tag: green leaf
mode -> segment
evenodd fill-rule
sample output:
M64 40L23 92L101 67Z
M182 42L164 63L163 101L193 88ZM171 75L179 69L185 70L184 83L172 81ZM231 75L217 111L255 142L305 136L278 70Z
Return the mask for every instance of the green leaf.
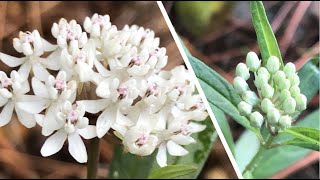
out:
M300 79L300 84L299 86L302 94L304 94L307 98L309 102L315 94L316 95L319 90L320 74L319 67L318 69L319 63L319 56L311 58L298 72L298 75Z
M281 53L278 46L277 41L271 27L267 18L265 10L262 2L260 1L251 1L250 3L250 7L253 25L256 32L257 37L260 50L262 57L263 64L266 64L266 62L270 56L274 56L278 57L281 63L281 66L283 66L283 62L282 60Z
M266 178L271 176L285 168L293 164L311 152L311 150L295 146L288 146L283 146L265 151L261 160L257 165L256 169L252 173L254 178ZM296 126L299 127L312 128L317 127L319 131L320 124L319 120L319 109L312 113L307 116L299 122L298 122ZM283 134L278 137L275 141L282 142L291 139L292 137L291 135Z
M188 165L171 165L164 167L154 170L148 177L148 179L171 179L185 175L189 174L196 171L197 169L196 167Z
M249 120L245 117L240 115L237 106L241 101L240 97L235 91L232 85L227 81L223 77L199 60L192 56L188 54L188 58L194 71L205 94L207 98L210 103L216 106L230 116L236 121L243 126L257 133L257 129L251 126Z
M198 168L197 169L197 170L187 175L182 176L175 178L178 179L196 179L200 173L208 157L212 150L213 146L213 145L216 141L218 137L211 120L209 117L204 121L200 123L203 124L207 126L207 128L203 131L197 134L193 134L192 136L197 142L197 143L186 146L184 148L189 151L188 155L180 157L178 157L168 156L168 164L171 165L191 165ZM158 164L154 161L153 170L159 168ZM218 118L221 114L214 115Z
M314 150L319 151L320 144L319 139L320 141L320 134L319 130L314 129L310 128L297 127L294 127L287 129L283 132L289 134L295 137L295 139L290 140L283 143L283 144L292 145L293 145L310 149Z
M124 145L117 145L114 150L113 158L110 166L109 173L109 178L114 179L135 179L139 178L146 179L148 176L149 172L151 172L152 164L154 163L155 159L155 153L149 156L142 157L128 153L124 152L123 148L121 147Z
M231 130L226 117L223 111L218 108L214 105L210 103L209 104L215 116L221 130L226 140L231 151L234 156L235 154L234 147L234 143Z

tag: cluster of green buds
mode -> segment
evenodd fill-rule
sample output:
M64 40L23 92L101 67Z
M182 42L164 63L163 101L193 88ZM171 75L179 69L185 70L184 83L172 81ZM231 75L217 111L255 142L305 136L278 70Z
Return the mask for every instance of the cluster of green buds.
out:
M306 109L307 99L305 95L301 94L299 86L300 82L299 76L297 75L295 65L290 62L283 67L282 68L279 59L275 56L270 56L265 65L263 66L256 53L252 52L249 52L246 57L246 64L242 63L239 63L236 68L236 76L233 81L233 85L236 91L241 97L242 101L238 105L238 109L241 115L248 117L252 126L260 129L264 122L269 130L274 133L285 129L291 126L292 118L298 113ZM250 71L254 76L254 84L257 90L256 92L250 90L247 80L250 78Z

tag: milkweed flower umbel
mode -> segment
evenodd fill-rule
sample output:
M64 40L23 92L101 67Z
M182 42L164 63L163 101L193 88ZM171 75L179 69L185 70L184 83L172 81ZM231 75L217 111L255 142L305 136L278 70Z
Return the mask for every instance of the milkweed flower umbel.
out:
M17 71L12 71L9 79L4 72L0 72L0 107L3 107L0 117L0 125L5 126L11 119L12 113L16 112L18 119L24 126L31 128L38 123L42 128L42 134L48 137L41 150L41 154L46 157L56 153L61 150L65 142L68 141L69 151L73 158L81 163L87 162L87 153L85 145L82 139L101 138L107 134L114 133L123 144L126 151L139 156L147 156L157 151L157 161L160 166L167 166L167 154L174 156L183 156L189 153L184 146L197 142L190 136L205 129L205 125L200 124L208 115L192 81L192 77L188 70L182 65L169 70L163 70L167 63L166 47L159 47L160 40L151 29L147 29L134 25L125 25L121 30L112 24L108 15L101 15L95 14L91 17L86 17L84 23L84 29L74 20L68 21L63 18L51 28L52 35L56 38L56 43L52 44L42 38L38 31L28 32L20 32L19 37L13 40L14 48L24 56L19 58L0 53L0 60L11 67L19 67ZM237 79L239 92L246 92L249 88L242 83L248 79L249 73L244 64L239 68L238 73L245 80ZM244 111L248 113L252 106L259 101L249 91L244 97L250 101ZM303 104L297 102L297 107L302 108ZM284 119L280 121L283 125L288 120ZM291 72L291 68L287 68L286 72ZM291 91L298 93L297 88ZM255 119L262 119L255 115ZM302 101L303 97L297 96ZM89 120L89 116L94 118Z
M241 115L248 117L252 126L259 128L264 124L272 129L279 131L290 127L292 122L292 117L296 114L306 109L307 99L305 95L301 94L299 86L300 80L298 74L297 76L295 65L289 61L282 69L279 59L275 56L270 56L264 67L255 52L249 52L246 57L246 64L242 63L238 63L236 70L236 76L233 81L233 85L236 91L240 96L242 100L238 105L238 108ZM254 84L257 92L251 91L246 81L249 79L248 74L250 70L254 76Z

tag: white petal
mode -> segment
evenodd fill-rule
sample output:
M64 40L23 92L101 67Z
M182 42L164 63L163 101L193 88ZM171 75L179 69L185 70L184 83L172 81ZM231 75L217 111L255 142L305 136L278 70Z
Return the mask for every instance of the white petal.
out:
M107 107L111 102L109 99L100 99L96 100L86 100L78 101L77 104L78 102L83 104L85 108L85 111L90 113L95 114L101 111Z
M161 168L162 167L167 166L167 158L166 145L167 144L163 143L159 146L158 152L156 158L157 162Z
M70 153L74 159L76 159L79 163L83 163L87 162L87 153L86 148L81 138L78 133L71 133L73 134L69 134L68 138L69 148L68 148Z
M43 125L44 117L46 117L42 114L35 114L34 117L36 121L37 124L42 127Z
M33 115L33 114L28 113L24 111L17 107L16 106L15 111L17 115L18 119L21 123L23 125L27 128L31 128L35 126L36 124L36 120L34 116Z
M49 69L57 71L58 70L61 68L60 62L61 54L61 49L57 50L53 52L46 58L41 58L41 64L45 67Z
M29 76L30 71L32 66L31 65L29 62L25 62L27 63L22 64L18 71L18 72L20 75L22 79L26 80Z
M192 122L189 124L190 130L190 132L193 133L197 133L203 131L206 127L206 125L204 125L197 123Z
M96 127L92 125L88 125L87 127L82 129L78 129L78 133L85 139L91 139L97 136L96 131Z
M110 95L109 81L107 80L102 81L97 87L96 90L96 94L100 97L104 98L108 98Z
M7 65L11 67L15 67L20 65L25 62L26 58L25 57L21 58L14 57L0 52L0 60Z
M29 113L33 114L37 114L41 112L43 110L48 106L49 100L44 98L39 97L32 95L24 95L18 100L22 100L16 103L16 106Z
M116 109L112 108L108 108L98 117L96 125L97 135L100 138L104 136L109 130L110 128L114 123L116 119Z
M49 95L46 85L41 82L41 81L34 77L32 79L32 87L35 95L41 97L45 98L49 98Z
M174 142L170 140L170 141L167 142L167 145L168 153L173 156L183 156L189 153L188 152L188 151L179 145Z
M49 72L39 63L35 63L36 64L33 64L32 68L35 78L36 76L39 80L43 81L45 81L49 78L47 77L50 76Z
M181 134L177 134L179 135L175 135L170 138L175 142L180 145L188 145L192 143L195 143L196 142L193 138L189 136L185 136Z
M9 101L4 107L0 115L0 127L4 126L4 125L8 124L12 117L14 106L13 102L11 101Z
M55 50L58 46L56 45L54 45L50 43L46 40L42 38L41 37L43 49L45 52L50 52Z
M52 155L56 153L60 150L61 150L65 141L67 137L67 133L63 130L65 129L61 129L47 139L41 149L41 152L42 156L46 157Z
M4 106L8 101L8 98L5 98L0 95L0 107ZM0 91L1 93L1 89Z
M107 70L98 60L94 60L94 64L97 70L101 75L105 77L110 76L110 71Z

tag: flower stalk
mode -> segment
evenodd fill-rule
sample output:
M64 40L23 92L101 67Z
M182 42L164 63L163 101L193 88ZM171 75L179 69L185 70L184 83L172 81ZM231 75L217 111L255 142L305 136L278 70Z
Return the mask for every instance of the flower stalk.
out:
M98 138L94 138L90 140L90 144L88 150L88 155L87 172L87 179L96 179L97 177L98 166L99 162L100 152L100 139Z

